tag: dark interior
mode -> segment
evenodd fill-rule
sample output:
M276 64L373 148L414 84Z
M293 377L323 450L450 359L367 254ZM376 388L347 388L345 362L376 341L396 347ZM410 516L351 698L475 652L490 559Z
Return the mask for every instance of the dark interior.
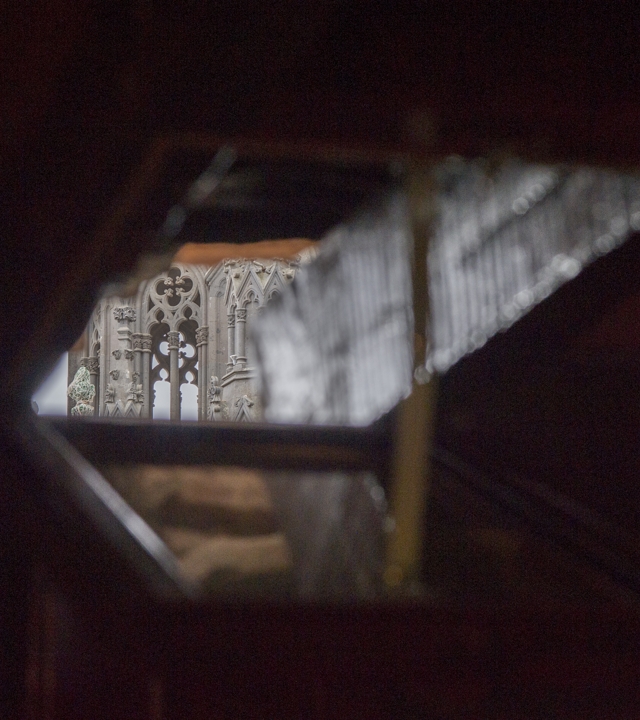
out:
M222 603L192 599L160 548L150 554L105 513L99 495L78 479L91 470L82 454L43 434L29 408L30 394L81 331L103 284L129 276L141 254L166 252L181 242L214 233L244 241L291 234L315 237L401 175L400 168L458 155L497 163L509 155L538 162L591 163L628 171L640 162L640 102L637 95L639 14L630 4L614 8L599 2L510 3L404 2L397 5L329 1L313 4L205 3L198 0L183 6L165 2L37 3L2 10L6 65L3 75L3 290L0 425L0 709L5 717L60 718L418 718L536 718L637 717L640 707L637 654L639 572L637 466L640 257L636 235L442 376L433 457L434 474L425 524L424 597L370 605ZM308 432L264 434L265 459L314 451L319 467L387 465L391 425L381 425L366 436L374 452L364 453L357 437ZM217 203L190 208L181 236L163 232L163 223L220 148L219 138L232 139L241 161L224 179ZM66 429L60 427L82 452L93 431ZM243 438L220 439L227 454L241 453ZM131 451L150 454L151 435L140 435ZM97 428L109 444L119 433Z

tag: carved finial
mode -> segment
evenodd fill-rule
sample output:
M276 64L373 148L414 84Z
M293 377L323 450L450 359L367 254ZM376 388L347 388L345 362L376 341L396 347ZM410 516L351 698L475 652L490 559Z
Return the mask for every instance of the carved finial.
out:
M121 307L117 307L113 309L113 314L115 319L120 322L134 322L136 319L136 312L134 308L129 306L123 306Z

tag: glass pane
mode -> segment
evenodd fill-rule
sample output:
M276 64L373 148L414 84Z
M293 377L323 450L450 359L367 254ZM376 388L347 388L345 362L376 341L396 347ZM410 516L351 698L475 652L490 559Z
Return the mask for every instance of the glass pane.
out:
M264 472L238 467L204 466L167 466L133 464L102 466L101 471L117 491L163 540L174 554L185 578L205 592L239 597L249 595L307 598L365 598L382 595L383 533L386 515L384 492L372 476L364 473L320 473Z
M102 416L244 421L266 420L298 423L367 424L387 412L410 391L413 356L413 321L411 316L410 235L407 200L394 188L383 193L377 201L333 229L317 244L317 258L259 259L227 259L210 265L175 262L168 271L144 284L137 296L101 299L87 330L83 351L68 356L71 378L83 364L85 398L75 412ZM429 320L429 369L443 373L466 354L479 348L498 332L510 326L589 263L624 243L640 226L640 184L637 177L594 168L532 165L511 159L500 166L451 158L434 171L439 187L439 215L429 253L431 316ZM421 318L417 328L420 335L428 319Z
M32 406L35 412L40 415L66 415L68 411L68 398L67 394L68 380L68 353L65 352L60 358L54 369L32 397Z
M182 250L166 272L146 281L129 297L110 294L98 301L78 349L69 353L71 415L117 418L255 422L261 420L290 423L368 425L392 409L410 391L413 354L408 208L404 194L394 191L381 197L378 203L332 231L316 244L298 239L266 242L279 243L284 257L227 258L211 264L186 262ZM202 257L217 244L186 245ZM227 248L228 254L244 252L244 248Z

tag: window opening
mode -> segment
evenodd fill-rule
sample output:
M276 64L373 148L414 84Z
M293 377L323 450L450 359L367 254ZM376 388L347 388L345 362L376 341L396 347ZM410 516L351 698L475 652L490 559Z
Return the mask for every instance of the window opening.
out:
M66 415L68 411L67 390L69 383L68 375L69 361L68 351L61 356L54 369L34 394L32 400L32 407L37 414L44 415Z
M134 297L104 297L97 303L81 342L60 360L55 373L34 396L34 409L41 414L79 414L79 402L84 415L118 418L145 418L212 422L229 421L251 422L261 419L261 405L256 386L256 373L248 352L248 334L266 304L279 295L294 278L298 267L316 253L310 249L288 259L229 259L211 267L186 263L173 263L167 271L143 283ZM87 398L69 397L69 388L82 375Z

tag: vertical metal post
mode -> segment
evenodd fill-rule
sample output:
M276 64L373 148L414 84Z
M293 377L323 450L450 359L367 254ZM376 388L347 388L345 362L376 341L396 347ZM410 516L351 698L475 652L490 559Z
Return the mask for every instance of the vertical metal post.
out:
M179 369L179 346L180 340L178 331L171 331L167 334L170 365L170 371L169 375L170 387L170 420L180 420L180 392Z
M429 295L427 257L429 242L434 228L437 211L437 193L430 168L418 167L411 171L408 182L408 195L413 243L413 306L415 331L414 356L414 376L412 393L399 407L392 472L391 506L396 526L389 536L385 580L391 591L410 592L420 586L424 531L424 518L429 485L429 458L434 416L437 397L436 377L428 377L425 365L428 349Z

